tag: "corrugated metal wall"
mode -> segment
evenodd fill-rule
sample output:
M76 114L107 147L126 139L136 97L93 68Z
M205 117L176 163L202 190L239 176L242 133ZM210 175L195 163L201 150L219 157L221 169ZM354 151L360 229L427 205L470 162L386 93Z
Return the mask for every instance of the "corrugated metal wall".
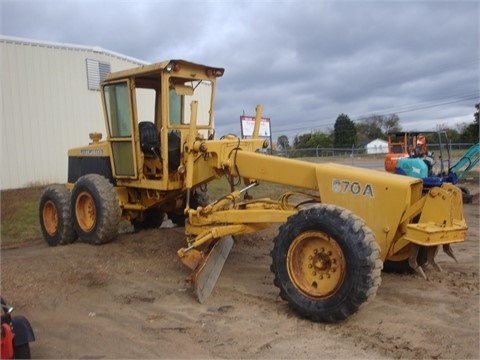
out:
M13 38L0 37L1 67L1 168L0 189L6 189L66 182L67 172L67 152L69 148L86 145L90 142L89 133L95 131L100 132L105 136L104 122L99 91L88 89L86 60L90 59L110 63L113 72L145 64L139 60L130 58L101 49L60 44L46 43Z

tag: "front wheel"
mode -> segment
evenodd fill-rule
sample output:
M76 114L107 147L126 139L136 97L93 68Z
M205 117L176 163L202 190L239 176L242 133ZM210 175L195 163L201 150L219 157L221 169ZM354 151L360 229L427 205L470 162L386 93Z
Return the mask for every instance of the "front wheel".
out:
M348 210L336 206L320 204L300 211L291 217L280 227L278 236L274 240L271 269L275 276L274 283L280 290L280 296L289 303L290 307L302 316L316 322L336 322L344 319L353 314L365 303L374 296L381 282L381 270L380 249L372 233L363 220Z
M119 205L119 201L113 185L103 176L96 174L90 174L80 177L76 182L72 191L71 202L71 211L75 229L80 239L91 244L102 244L110 241L114 239L118 233L118 227L121 216L121 209Z

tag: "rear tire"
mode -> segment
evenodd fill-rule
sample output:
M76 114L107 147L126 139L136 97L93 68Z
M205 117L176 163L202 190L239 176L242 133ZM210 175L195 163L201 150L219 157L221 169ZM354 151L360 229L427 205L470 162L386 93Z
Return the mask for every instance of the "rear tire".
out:
M381 282L381 270L380 249L371 231L365 224L363 220L348 210L331 205L320 204L300 211L291 217L279 228L279 234L274 241L271 270L275 275L274 283L280 290L280 296L289 303L290 307L302 316L316 322L336 322L344 319L353 314L365 303L374 297Z
M70 210L70 192L64 185L51 185L44 190L40 198L39 209L39 220L42 233L48 245L53 246L68 244L74 242L76 238Z
M119 205L119 201L113 185L103 176L96 174L89 174L81 177L76 182L72 191L71 202L71 212L73 216L74 227L79 237L83 241L96 245L106 243L113 240L118 235L118 228L121 217L121 209Z

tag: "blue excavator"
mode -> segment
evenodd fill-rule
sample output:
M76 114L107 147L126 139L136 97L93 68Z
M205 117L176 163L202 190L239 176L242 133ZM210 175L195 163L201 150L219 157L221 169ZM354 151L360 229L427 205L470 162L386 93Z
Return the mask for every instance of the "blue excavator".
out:
M445 132L441 131L438 132L430 132L427 134L436 134L438 139L438 146L439 152L438 159L435 159L433 152L427 150L425 133L410 133L412 137L411 146L408 157L404 157L397 160L394 173L418 178L422 179L425 191L435 186L440 186L445 183L457 184L460 180L465 179L467 174L476 166L480 159L480 143L475 144L469 148L455 164L451 167L451 145ZM469 190L461 186L459 186L463 194L464 203L471 202L471 197Z

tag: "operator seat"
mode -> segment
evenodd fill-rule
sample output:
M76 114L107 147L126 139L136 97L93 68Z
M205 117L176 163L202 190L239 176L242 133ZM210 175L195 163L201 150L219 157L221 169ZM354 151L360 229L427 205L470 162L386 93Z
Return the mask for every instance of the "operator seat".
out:
M139 123L140 143L141 149L145 155L150 155L155 157L160 158L160 138L159 133L154 123L148 121L144 121Z

